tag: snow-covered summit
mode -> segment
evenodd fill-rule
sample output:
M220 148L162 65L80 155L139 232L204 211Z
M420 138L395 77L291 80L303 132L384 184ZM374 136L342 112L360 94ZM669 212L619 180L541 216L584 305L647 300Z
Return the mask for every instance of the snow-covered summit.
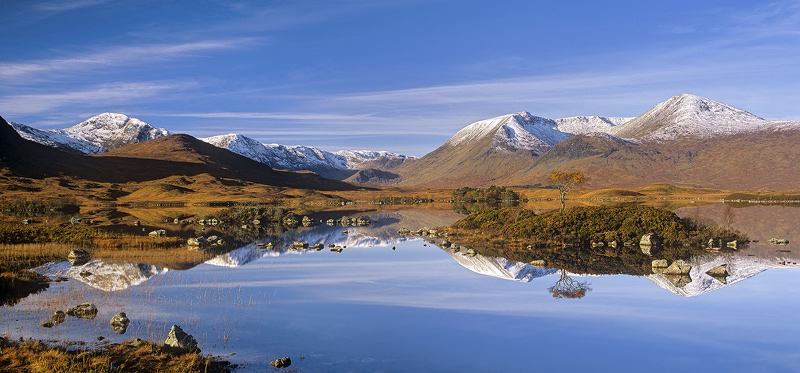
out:
M161 128L156 128L140 119L128 117L127 115L115 113L102 113L63 130L64 133L73 138L87 141L108 150L112 150L123 146L156 138L171 134L165 129Z
M571 136L570 134L560 131L557 124L551 119L534 116L527 112L520 112L488 119L472 123L455 134L451 139L447 141L446 145L457 146L464 144L478 142L487 139L491 139L493 148L511 151L518 150L528 150L538 154L543 153L559 142Z
M698 96L686 94L673 97L655 106L643 114L633 119L613 128L608 132L619 137L661 141L685 137L704 138L714 136L732 135L768 129L772 123L748 112L722 103Z
M154 127L147 123L136 118L132 118L123 114L111 113L104 113L88 119L71 127L63 129L51 129L39 130L20 123L11 123L12 127L24 138L45 145L67 151L88 154L100 154L127 145L169 135L167 130Z

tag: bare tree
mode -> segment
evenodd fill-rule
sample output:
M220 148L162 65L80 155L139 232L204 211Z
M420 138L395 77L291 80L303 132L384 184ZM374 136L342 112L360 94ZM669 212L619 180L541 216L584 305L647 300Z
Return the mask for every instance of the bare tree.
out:
M565 196L569 193L576 187L583 185L586 181L586 177L580 172L553 171L550 176L549 179L552 185L558 189L560 193L560 199L562 207L562 212L565 208Z

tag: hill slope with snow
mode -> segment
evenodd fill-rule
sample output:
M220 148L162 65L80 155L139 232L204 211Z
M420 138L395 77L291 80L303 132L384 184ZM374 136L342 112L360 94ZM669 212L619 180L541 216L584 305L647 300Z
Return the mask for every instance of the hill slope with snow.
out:
M746 111L705 98L687 94L683 94L671 98L655 106L641 115L618 126L609 129L608 133L619 137L661 141L675 140L681 138L706 138L716 136L728 136L753 132L771 128L771 122L756 116Z
M344 179L355 173L363 164L381 159L402 161L413 157L400 154L383 151L360 150L356 151L346 150L331 152L308 146L288 146L277 144L264 144L248 137L236 134L226 134L199 139L218 147L223 148L268 165L273 168L294 171L299 171L303 170L316 172L325 177L339 179Z
M30 127L26 125L14 122L8 123L25 139L68 152L79 154L98 154L106 151L102 147L87 141L71 137L62 130L41 130Z

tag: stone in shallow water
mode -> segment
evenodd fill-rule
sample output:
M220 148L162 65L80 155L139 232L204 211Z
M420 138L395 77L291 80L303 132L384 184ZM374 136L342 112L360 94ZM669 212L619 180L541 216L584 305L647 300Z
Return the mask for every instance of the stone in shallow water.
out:
M275 360L270 363L270 364L276 368L282 368L289 367L291 364L291 359L288 357L283 357Z
M121 312L112 317L109 323L111 327L116 333L120 334L124 334L126 331L130 321L129 320L124 312Z
M54 323L61 323L65 321L66 315L64 312L59 310L59 311L54 312L54 314L52 315L50 320Z
M93 303L84 303L76 306L66 311L66 315L72 316L85 319L93 319L97 316L98 311L96 307Z

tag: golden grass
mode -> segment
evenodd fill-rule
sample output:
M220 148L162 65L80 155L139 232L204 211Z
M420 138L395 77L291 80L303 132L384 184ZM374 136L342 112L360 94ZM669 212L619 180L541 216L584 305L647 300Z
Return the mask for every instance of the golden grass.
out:
M73 372L165 372L169 373L208 372L225 372L232 367L229 363L195 353L177 352L149 341L140 341L136 346L132 345L133 339L121 344L110 344L93 351L69 350L60 346L51 346L39 341L32 341L12 343L5 340L0 346L0 372L60 373Z

